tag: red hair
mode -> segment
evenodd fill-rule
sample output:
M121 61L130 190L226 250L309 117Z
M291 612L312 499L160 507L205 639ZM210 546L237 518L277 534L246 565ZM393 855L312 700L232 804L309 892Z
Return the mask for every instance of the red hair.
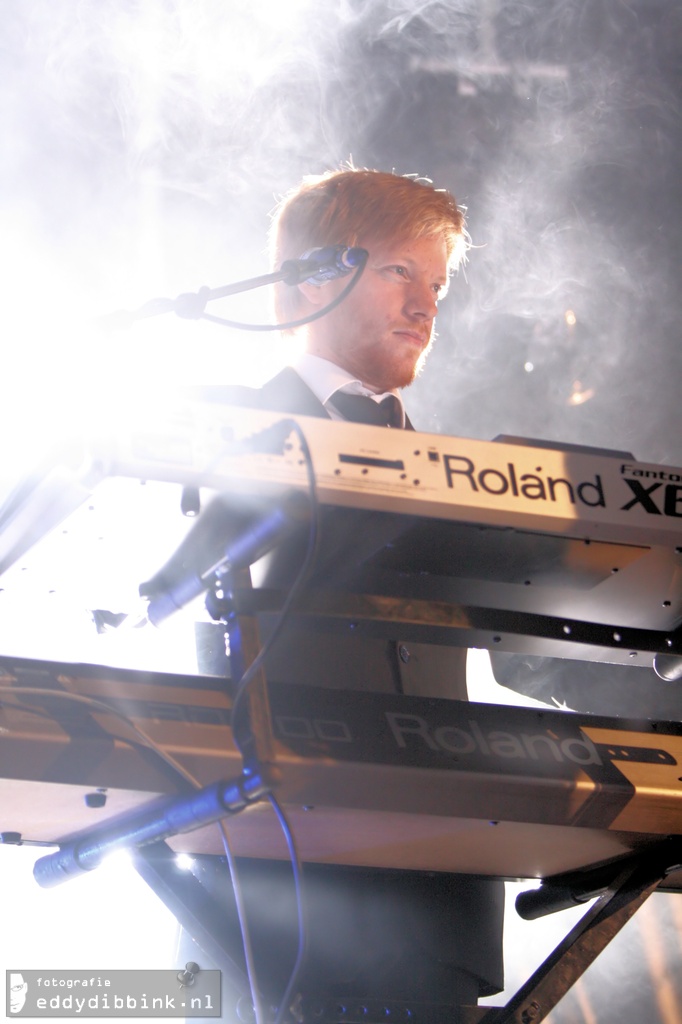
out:
M465 257L469 241L463 214L451 193L436 188L426 179L366 169L350 169L305 177L300 185L283 198L274 213L271 234L271 259L274 268L279 268L284 260L298 258L306 251L314 247L341 244L362 247L439 235L445 239L449 268L454 269ZM299 289L280 284L276 286L275 307L280 323L299 316Z

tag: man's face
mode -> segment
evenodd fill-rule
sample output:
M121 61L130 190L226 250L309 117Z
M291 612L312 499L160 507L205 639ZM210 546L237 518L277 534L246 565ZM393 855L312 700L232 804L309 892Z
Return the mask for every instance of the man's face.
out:
M430 347L438 298L444 296L448 280L446 241L438 236L400 242L378 244L360 243L370 252L367 264L360 280L348 297L336 309L309 326L307 348L309 352L335 362L378 393L408 386L419 373ZM348 284L347 278L321 286L318 297L310 290L314 285L304 286L320 305L325 305Z
M27 988L27 984L20 973L10 973L10 1013L17 1013L22 1009L26 1000Z

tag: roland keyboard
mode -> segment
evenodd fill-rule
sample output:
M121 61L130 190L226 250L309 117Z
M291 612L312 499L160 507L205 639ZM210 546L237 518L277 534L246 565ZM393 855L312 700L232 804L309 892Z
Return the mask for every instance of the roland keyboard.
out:
M0 542L19 512L39 501L41 486L61 495L60 507L76 507L100 480L118 476L235 491L276 493L284 488L309 488L299 435L286 424L295 423L310 449L319 499L324 504L457 520L487 525L561 533L586 539L648 544L657 540L674 545L682 542L682 468L641 463L628 454L521 439L489 442L231 407L194 401L162 414L120 423L109 434L104 430L90 440L57 447L40 470L0 510Z
M26 587L30 574L53 593L73 586L75 573L85 607L127 611L123 600L105 590L116 574L126 576L129 592L158 572L194 523L180 512L185 496L199 488L204 505L217 492L228 502L277 499L292 488L305 491L310 485L303 443L309 448L318 498L323 507L357 516L394 517L387 543L366 556L371 580L384 580L380 594L431 603L440 616L443 603L458 610L448 620L471 625L458 639L463 646L476 646L650 666L654 653L682 654L682 469L641 463L625 454L545 447L535 443L486 442L192 402L177 409L71 447L18 487L0 510L0 571L7 594ZM521 627L470 613L472 608L553 617L552 629L542 642L520 642ZM604 627L590 647L581 631L585 623ZM368 535L365 519L348 535L355 547Z
M678 723L624 720L540 710L362 692L347 692L281 683L269 686L274 762L280 775L276 790L290 817L304 861L451 871L507 877L540 877L584 868L628 855L682 831L682 729ZM230 700L224 680L5 658L0 658L3 733L0 745L0 828L6 839L53 843L182 788L167 763L145 746L119 716L70 702L62 695L71 694L102 700L141 728L161 750L179 761L203 785L236 776L242 764L230 732ZM254 805L230 820L230 838L238 855L287 859L287 848L268 801ZM223 853L218 829L205 827L170 840L177 851ZM667 880L670 887L682 887L682 871Z
M158 423L149 423L94 447L83 463L84 480L91 474L124 475L212 487L246 489L308 488L307 477L299 437L281 424L293 418L310 448L319 498L322 503L550 532L598 540L649 543L656 536L678 544L682 538L682 468L641 464L629 455L537 445L533 441L512 443L486 442L319 419L194 403Z

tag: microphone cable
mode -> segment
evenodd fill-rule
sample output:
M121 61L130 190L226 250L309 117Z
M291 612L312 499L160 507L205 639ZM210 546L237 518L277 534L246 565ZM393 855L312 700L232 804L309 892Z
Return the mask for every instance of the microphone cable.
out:
M342 303L356 286L365 269L366 263L366 258L359 263L349 282L340 294L325 307L303 318L283 323L269 324L248 324L228 319L204 312L200 314L198 318L235 329L258 332L281 331L288 330L303 326L322 318Z

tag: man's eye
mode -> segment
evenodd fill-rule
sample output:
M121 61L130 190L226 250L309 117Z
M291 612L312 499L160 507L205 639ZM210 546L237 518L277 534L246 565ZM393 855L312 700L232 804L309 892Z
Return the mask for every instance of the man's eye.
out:
M398 265L396 265L391 268L393 271L401 276L407 276L407 271L405 267Z

